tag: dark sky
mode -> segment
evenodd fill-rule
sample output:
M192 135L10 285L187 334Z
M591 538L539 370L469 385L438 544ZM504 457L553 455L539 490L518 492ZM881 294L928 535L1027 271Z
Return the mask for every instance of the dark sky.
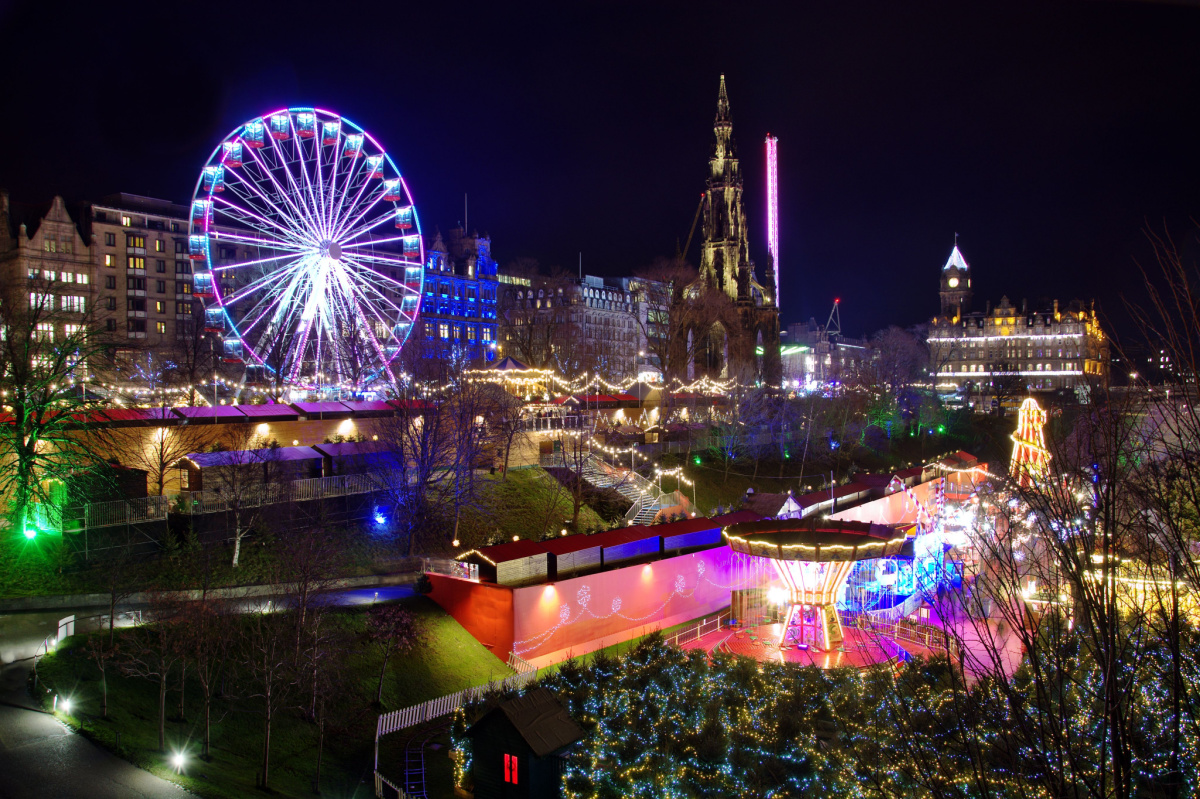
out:
M685 240L704 182L719 73L725 72L746 186L752 257L766 264L763 138L768 131L780 137L782 307L785 322L824 316L837 295L848 333L922 321L937 310L937 277L957 233L974 270L977 304L1001 297L1093 297L1119 320L1122 297L1141 290L1133 260L1146 257L1146 224L1183 233L1200 213L1200 9L1196 5L1141 2L860 2L814 3L504 2L481 5L399 2L249 3L153 3L56 3L0 4L0 62L8 101L0 125L0 182L17 200L90 199L121 190L186 202L209 151L239 122L284 105L314 105L338 111L376 135L408 177L426 233L461 220L463 192L470 194L470 226L490 233L500 263L522 255L574 269L581 250L585 272L627 275Z

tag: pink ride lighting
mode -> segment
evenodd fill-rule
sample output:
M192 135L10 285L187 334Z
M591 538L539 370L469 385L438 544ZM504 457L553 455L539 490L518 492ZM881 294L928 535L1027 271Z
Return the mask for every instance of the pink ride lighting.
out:
M778 138L768 134L766 141L767 174L768 250L772 258L777 306L779 305L780 280L779 267L779 220L778 197L777 148Z

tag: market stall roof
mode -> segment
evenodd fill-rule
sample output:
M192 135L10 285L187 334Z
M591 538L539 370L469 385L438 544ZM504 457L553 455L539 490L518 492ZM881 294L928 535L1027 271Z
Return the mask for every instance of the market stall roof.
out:
M386 401L379 400L373 401L348 401L344 400L340 403L357 417L389 416L394 414L395 408Z
M132 426L146 424L171 424L180 422L180 417L172 412L172 407L155 407L153 408L108 408L88 411L72 414L74 420L84 424L103 424L113 426Z
M349 410L343 403L334 401L326 401L324 402L297 402L291 403L291 406L301 414L307 416L314 416L321 417L326 414L347 415Z
M188 460L199 468L206 468L224 466L240 466L271 462L290 462L306 460L320 460L323 454L313 447L305 446L288 447L267 448L252 450L236 450L206 453L202 452L191 453L180 460Z
M287 421L296 420L299 415L297 411L289 405L278 403L268 403L260 405L247 405L237 406L246 417L264 421Z
M175 413L184 418L195 420L209 419L244 420L248 417L240 411L240 406L202 406L200 407L177 407L170 409Z

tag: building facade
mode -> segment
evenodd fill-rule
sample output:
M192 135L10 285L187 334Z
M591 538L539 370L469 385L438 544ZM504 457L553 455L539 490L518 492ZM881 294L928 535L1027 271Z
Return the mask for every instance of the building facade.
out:
M1005 296L996 307L972 312L972 271L956 244L941 273L939 289L941 314L932 319L927 339L937 383L942 387L991 394L1071 389L1084 385L1088 380L1107 380L1109 356L1107 340L1093 308L1075 300L1062 308L1056 299L1049 307L1031 308L1024 301L1019 309Z
M449 231L448 242L438 233L427 252L424 280L424 291L418 319L418 329L424 337L427 357L449 358L451 351L457 351L470 361L490 362L495 359L498 339L497 301L498 297L498 274L497 263L492 256L490 238L476 233L468 236L462 227Z
M743 201L743 179L733 137L729 103L723 74L720 81L717 113L714 124L715 142L703 202L703 237L699 280L695 290L721 292L734 306L731 318L715 322L706 330L691 331L696 340L693 374L697 371L712 376L758 377L773 385L781 380L779 315L772 267L766 270L766 284L759 283L755 275L755 266L749 255L748 231Z
M781 348L784 386L809 387L841 381L857 372L871 361L872 352L867 339L842 336L839 329L818 324L813 317L805 323L793 323L787 327L786 343Z
M578 277L520 277L500 276L504 292L501 302L504 325L502 352L537 368L552 368L569 376L592 372L614 382L638 376L640 362L645 360L645 338L646 303L638 297L638 278L607 278L590 275Z

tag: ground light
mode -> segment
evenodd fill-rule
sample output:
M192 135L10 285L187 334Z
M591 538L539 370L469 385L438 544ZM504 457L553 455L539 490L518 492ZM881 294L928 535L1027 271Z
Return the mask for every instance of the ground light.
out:
M62 697L60 701L57 703L59 707L57 708L64 714L70 714L71 706L71 700L67 697Z
M27 527L24 531L24 536L28 539L32 540L37 535L37 531L35 528L31 528Z
M176 772L181 774L185 763L185 755L181 752L174 752L171 757L171 765L175 768Z

